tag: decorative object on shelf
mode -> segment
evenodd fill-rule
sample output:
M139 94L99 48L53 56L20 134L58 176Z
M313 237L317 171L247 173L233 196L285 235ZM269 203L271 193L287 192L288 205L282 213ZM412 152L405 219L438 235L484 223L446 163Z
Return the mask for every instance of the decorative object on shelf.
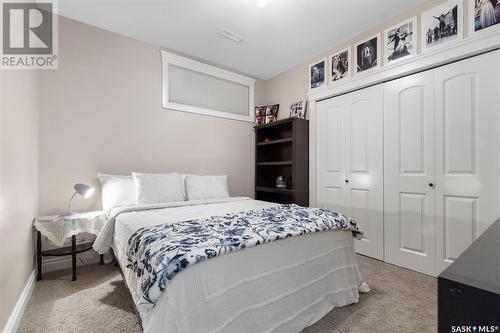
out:
M275 105L270 105L266 106L265 115L265 123L267 124L275 122L277 119L278 112L279 108L279 104L273 104Z
M424 52L447 43L460 40L463 36L462 28L463 16L463 0L450 0L427 11L421 14L421 46L422 52Z
M494 29L500 30L500 1L494 0L468 0L469 8L469 18L470 22L469 26L470 28L470 32L469 36L474 33L481 31L484 31L484 29L488 28L487 31L491 31L493 28L489 28L494 26L496 27Z
M354 47L356 63L356 74L360 74L376 68L380 67L380 63L379 58L381 53L380 50L380 34L376 34L368 38L355 44Z
M300 118L305 119L306 111L306 99L304 99L290 105L290 117L296 117Z
M59 215L39 217L34 222L34 226L37 230L37 267L38 271L37 276L38 281L42 279L42 257L47 256L61 256L72 255L72 265L73 275L72 280L76 281L76 254L91 250L93 243L76 244L76 235L80 233L88 233L98 235L107 219L106 214L102 211L94 211L96 212L78 213L74 213L70 215ZM42 235L59 248L42 251ZM64 248L65 240L71 237L71 248ZM100 263L103 264L103 254L100 257Z
M265 123L266 106L257 106L259 107L255 107L255 117L256 125L260 125Z
M330 58L330 84L340 80L345 79L350 77L351 67L351 48L349 47L338 52L331 55Z
M323 58L323 59L317 62L310 65L309 70L309 89L311 90L319 88L325 85L326 81L326 71L325 73L326 68L327 58Z
M294 203L301 206L309 206L309 141L309 124L308 120L296 117L289 117L272 123L255 126L255 199L260 200L281 203Z
M276 188L283 189L285 189L287 187L287 183L285 177L280 175L276 179Z
M398 24L386 30L384 34L385 53L384 62L386 65L402 59L406 59L417 54L417 18L413 16L413 18Z
M95 189L85 184L78 183L74 185L74 189L75 191L71 197L69 201L68 208L68 213L64 215L68 216L73 214L72 209L72 202L76 194L80 194L82 196L86 199L92 196L95 190Z

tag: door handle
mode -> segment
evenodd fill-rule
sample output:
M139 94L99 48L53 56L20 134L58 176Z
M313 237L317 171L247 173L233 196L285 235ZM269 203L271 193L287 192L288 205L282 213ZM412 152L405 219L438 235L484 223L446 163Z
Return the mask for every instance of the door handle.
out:
M345 183L349 183L349 180L347 179L346 178Z
M428 186L432 188L434 188L434 183L429 183Z

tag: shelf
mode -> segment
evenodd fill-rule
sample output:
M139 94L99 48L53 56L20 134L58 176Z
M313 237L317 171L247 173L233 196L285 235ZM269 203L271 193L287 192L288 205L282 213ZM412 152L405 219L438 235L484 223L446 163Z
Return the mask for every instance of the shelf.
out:
M271 140L267 142L258 142L257 145L260 146L264 146L276 144L291 142L293 141L293 138L282 138L284 139Z
M279 166L288 165L292 165L292 161L279 161L275 162L258 162L257 165L260 166Z
M271 188L265 187L256 187L256 191L263 192L276 193L280 193L291 194L296 190L290 189Z
M42 256L62 256L71 255L71 246L66 246L66 247L50 249L51 250L46 250L42 251ZM80 253L85 252L91 249L92 249L93 242L88 242L84 243L81 243L76 245L76 249L75 253Z

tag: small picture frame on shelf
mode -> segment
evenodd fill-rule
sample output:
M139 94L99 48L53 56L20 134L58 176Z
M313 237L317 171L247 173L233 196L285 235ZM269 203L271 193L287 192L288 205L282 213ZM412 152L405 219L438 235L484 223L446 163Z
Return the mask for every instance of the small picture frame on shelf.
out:
M290 117L295 117L303 119L305 119L306 113L306 99L303 99L290 105Z
M496 0L468 0L469 17L468 15L469 23L469 36L473 36L476 34L486 32L500 31L500 1Z
M387 65L394 63L398 61L407 59L417 54L417 17L414 17L406 21L400 23L386 30L384 34L384 45L385 49L384 64Z
M461 40L463 37L463 0L450 0L420 14L421 16L421 25L420 29L421 47L422 52L430 51L447 44Z
M344 80L350 77L351 67L351 48L349 47L335 53L330 56L330 84L333 84L338 81Z
M315 90L325 86L326 82L326 70L327 58L324 58L319 61L314 63L309 66L309 90Z
M370 37L355 44L354 49L356 65L355 74L360 75L373 70L380 67L381 54L380 49L380 35L378 33Z
M279 108L279 104L275 104L273 105L269 105L259 106L255 107L255 119L256 125L268 124L276 121L277 119L278 112Z

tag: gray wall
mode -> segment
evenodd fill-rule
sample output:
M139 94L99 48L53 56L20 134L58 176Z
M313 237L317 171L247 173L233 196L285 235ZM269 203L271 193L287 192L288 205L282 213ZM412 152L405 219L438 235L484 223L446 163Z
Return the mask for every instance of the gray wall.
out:
M153 172L178 172L229 175L230 193L234 196L253 196L254 168L254 143L253 124L245 122L161 109L161 60L159 48L97 28L64 18L59 19L59 70L44 71L41 76L40 115L40 171L39 214L59 213L64 212L74 183L82 182L98 186L96 172L115 173L128 173L132 171ZM100 192L87 200L77 198L74 202L74 210L91 210L100 208ZM255 94L261 91L258 80Z
M0 330L4 327L33 269L33 241L32 220L37 215L38 166L38 71L22 70L0 70Z

